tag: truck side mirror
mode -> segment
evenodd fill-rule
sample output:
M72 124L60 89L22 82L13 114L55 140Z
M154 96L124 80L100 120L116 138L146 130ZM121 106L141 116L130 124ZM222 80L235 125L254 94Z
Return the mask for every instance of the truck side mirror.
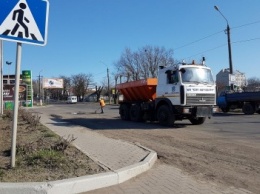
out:
M183 68L180 69L181 73L185 73L187 71Z

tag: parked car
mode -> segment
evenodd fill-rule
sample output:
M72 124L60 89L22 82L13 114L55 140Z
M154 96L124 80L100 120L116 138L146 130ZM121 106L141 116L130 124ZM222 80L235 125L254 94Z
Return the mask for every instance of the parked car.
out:
M68 96L67 103L69 104L73 104L77 103L77 96Z

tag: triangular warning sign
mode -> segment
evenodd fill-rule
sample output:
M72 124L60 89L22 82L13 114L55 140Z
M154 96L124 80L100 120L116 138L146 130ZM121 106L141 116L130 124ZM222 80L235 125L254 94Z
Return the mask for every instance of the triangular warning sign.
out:
M29 6L28 5L26 1L27 0L20 0L15 6L6 18L1 25L0 32L0 34L17 38L21 38L30 40L43 41L45 41L44 40L41 34L33 16Z

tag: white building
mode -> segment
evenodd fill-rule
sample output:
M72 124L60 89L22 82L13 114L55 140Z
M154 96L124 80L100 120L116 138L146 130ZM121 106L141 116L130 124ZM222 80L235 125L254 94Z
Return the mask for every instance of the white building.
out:
M237 87L235 88L242 88L246 86L247 84L247 82L245 74L237 70L232 73L234 74L230 75L230 73L229 68L225 69L222 69L216 76L216 83L221 86L231 86L229 85L233 84Z

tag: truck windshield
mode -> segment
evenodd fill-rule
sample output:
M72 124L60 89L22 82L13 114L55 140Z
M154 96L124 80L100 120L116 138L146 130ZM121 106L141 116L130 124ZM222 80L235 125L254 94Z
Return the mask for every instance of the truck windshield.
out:
M188 67L186 68L182 68L180 72L181 72L182 83L183 82L190 82L199 83L210 84L214 84L213 76L212 75L210 70L208 69L193 67Z

